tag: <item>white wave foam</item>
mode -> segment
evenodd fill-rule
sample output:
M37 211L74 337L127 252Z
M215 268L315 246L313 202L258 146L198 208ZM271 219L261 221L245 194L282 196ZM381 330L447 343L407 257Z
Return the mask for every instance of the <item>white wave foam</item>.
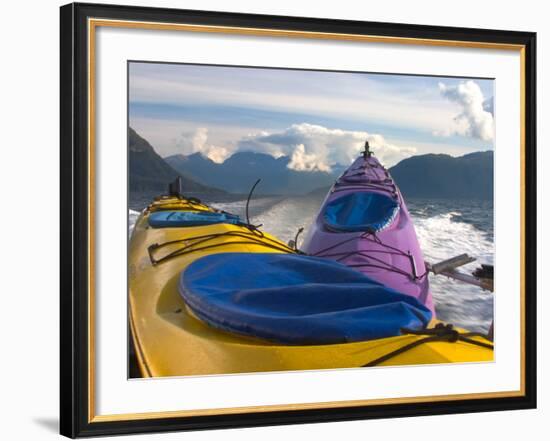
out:
M244 220L246 217L246 200L236 200L238 201L224 202L211 202L208 204L217 209L225 211L239 216ZM249 206L249 212L252 217L267 210L274 205L281 201L282 197L259 197L251 199Z
M130 238L136 222L138 218L141 213L130 209L129 211L128 220L129 231L128 233Z
M318 212L320 203L316 199L306 198L290 198L281 201L258 215L253 217L252 223L257 224L262 224L262 230L268 232L284 242L294 239L299 228L304 227L304 234L314 220ZM301 245L302 240L305 236L301 234L298 241L298 246Z
M469 224L452 220L453 216L461 216L456 211L427 218L416 217L414 221L418 238L426 261L435 262L447 259L463 253L467 253L476 258L476 262L460 267L461 271L469 273L482 263L493 264L494 258L494 246L492 241L481 231ZM440 276L430 275L431 290L435 301L438 318L473 331L487 331L493 317L493 294L475 287Z

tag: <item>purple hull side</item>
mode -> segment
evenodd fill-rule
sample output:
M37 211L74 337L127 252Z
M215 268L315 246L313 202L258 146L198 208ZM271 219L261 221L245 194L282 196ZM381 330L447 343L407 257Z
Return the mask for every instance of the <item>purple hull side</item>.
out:
M314 223L305 238L302 248L307 254L333 259L355 268L375 280L402 293L410 295L418 299L435 313L426 267L413 224L401 194L390 175L377 159L372 156L368 158L361 157L356 160L337 181L329 192ZM327 204L343 196L359 192L371 192L378 193L391 197L400 207L392 221L379 232L335 232L326 228L323 218L325 208Z

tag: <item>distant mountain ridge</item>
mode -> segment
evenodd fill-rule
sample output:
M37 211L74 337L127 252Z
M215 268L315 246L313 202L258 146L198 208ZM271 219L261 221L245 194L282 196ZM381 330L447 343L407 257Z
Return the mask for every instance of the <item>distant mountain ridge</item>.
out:
M414 156L403 160L389 169L389 171L405 197L434 198L479 199L492 199L494 192L493 184L494 170L493 162L494 156L493 151L474 152L460 157L455 157L445 154L430 154Z
M222 191L196 182L180 172L175 170L160 157L149 142L143 138L131 128L129 128L129 183L130 191L166 191L168 184L178 176L182 177L183 192L207 194L214 193L225 193Z
M290 158L286 156L275 158L267 154L252 152L237 152L220 165L199 153L195 153L187 156L179 154L166 157L165 161L175 169L202 184L222 188L231 193L247 193L257 179L262 177L262 181L256 190L258 194L284 194L289 195L326 193L340 173L346 167L336 166L332 173L321 172L299 171L288 169ZM493 151L482 151L455 157L445 154L430 154L414 156L403 160L389 170L405 197L475 199L493 199Z
M166 157L165 161L176 170L203 184L222 188L231 193L247 193L257 179L261 177L261 182L256 190L256 194L275 194L288 195L305 194L314 189L332 184L336 177L333 173L314 171L296 171L287 167L290 162L290 158L286 156L275 158L268 154L246 151L235 153L219 165L200 153L195 153L187 156L179 154Z

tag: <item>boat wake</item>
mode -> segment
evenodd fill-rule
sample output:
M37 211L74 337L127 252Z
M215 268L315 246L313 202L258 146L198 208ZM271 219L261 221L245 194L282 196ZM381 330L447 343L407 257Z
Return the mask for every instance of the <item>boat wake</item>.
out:
M461 267L460 271L470 273L482 263L493 264L494 254L494 243L485 232L468 223L457 221L460 217L460 213L454 212L449 212L430 217L415 217L414 222L421 247L426 261L437 262L464 253L477 258L476 262ZM493 293L441 276L430 275L430 284L436 307L436 312L439 319L475 331L487 332L493 316Z

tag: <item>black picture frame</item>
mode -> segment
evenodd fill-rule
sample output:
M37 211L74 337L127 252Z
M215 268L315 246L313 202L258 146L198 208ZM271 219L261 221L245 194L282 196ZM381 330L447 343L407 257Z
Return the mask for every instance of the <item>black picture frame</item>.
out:
M60 142L60 176L61 182L60 229L61 233L60 250L60 350L60 431L63 436L74 437L169 431L243 427L365 419L536 408L536 33L433 26L276 16L92 4L69 4L60 8ZM89 366L88 243L88 116L87 21L89 17L123 20L178 23L359 35L371 35L447 41L476 42L521 45L524 51L525 183L524 206L525 273L524 282L525 298L524 337L524 395L504 397L317 409L238 413L219 415L104 421L92 419L89 404Z

